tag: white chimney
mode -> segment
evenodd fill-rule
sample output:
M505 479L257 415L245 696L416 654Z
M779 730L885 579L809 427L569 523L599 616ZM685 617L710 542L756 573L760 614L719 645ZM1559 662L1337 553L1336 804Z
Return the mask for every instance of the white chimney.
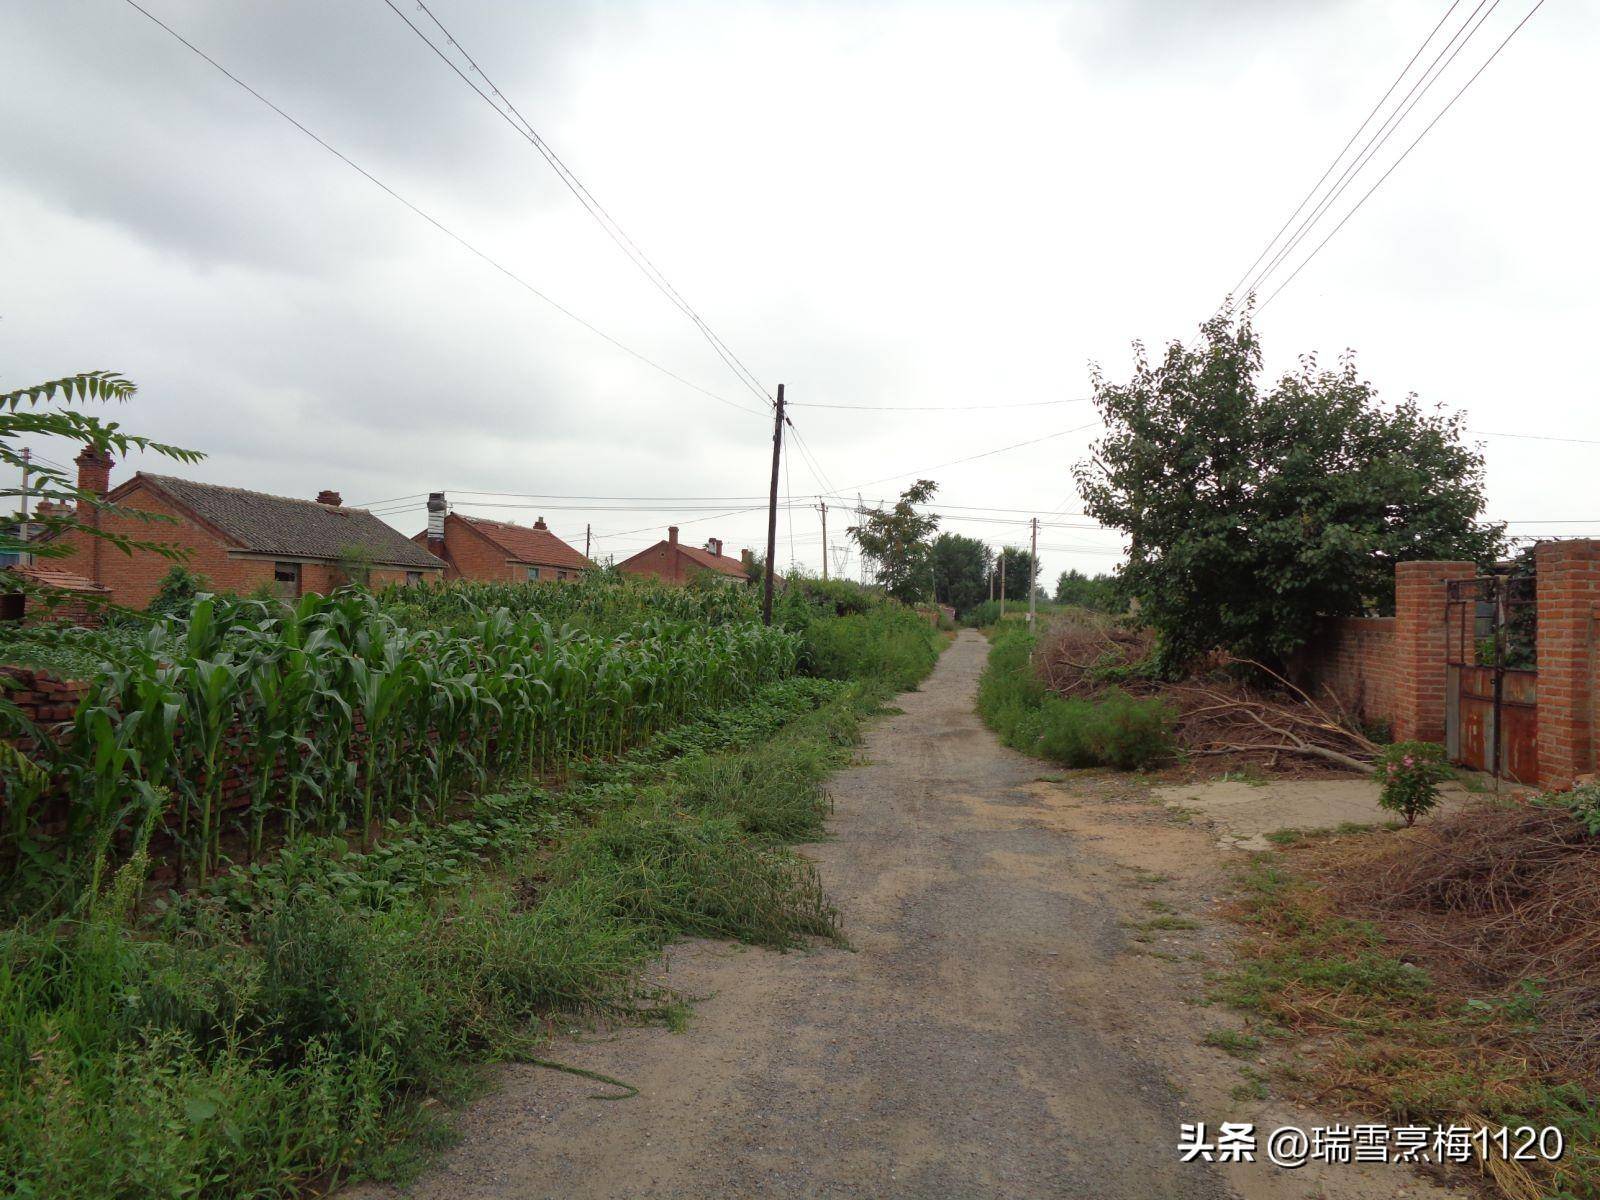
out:
M445 519L448 512L448 506L443 492L430 493L427 504L428 516L427 540L430 550L443 545L445 534Z

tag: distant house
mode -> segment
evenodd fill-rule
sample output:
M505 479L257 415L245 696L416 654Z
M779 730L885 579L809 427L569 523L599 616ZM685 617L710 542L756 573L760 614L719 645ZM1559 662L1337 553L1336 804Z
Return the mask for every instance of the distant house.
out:
M56 568L48 563L41 565L9 565L0 571L0 621L44 620L89 627L98 626L103 619L105 604L110 598L109 589L83 576ZM14 578L25 580L33 589L27 593L7 589L4 584Z
M443 577L445 564L366 510L344 507L339 493L325 490L313 501L140 472L114 489L109 488L112 460L87 449L77 457L79 489L104 498L107 505L157 514L173 520L152 522L90 506L79 518L112 534L173 545L189 551L186 567L206 577L216 589L244 594L268 584L283 598L293 599L307 592L324 592L356 579L378 586L391 583L414 584ZM101 538L69 530L54 540L72 547L70 556L48 560L51 566L107 589L114 604L135 607L147 606L173 561L152 551L136 550L129 554Z
M551 532L542 516L531 527L450 512L443 493L432 493L429 499L429 527L411 539L445 563L447 577L486 581L558 581L575 580L595 564Z
M617 564L619 570L630 575L654 577L672 583L686 583L698 575L709 575L732 584L744 585L750 582L749 551L744 551L741 560L723 555L723 542L716 538L709 539L703 548L684 544L679 541L679 527L671 526L666 539Z

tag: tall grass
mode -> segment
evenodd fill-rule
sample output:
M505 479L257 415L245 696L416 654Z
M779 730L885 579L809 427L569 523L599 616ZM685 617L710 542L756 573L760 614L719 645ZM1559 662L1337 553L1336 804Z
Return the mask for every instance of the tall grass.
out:
M1008 746L1073 767L1109 766L1121 769L1143 769L1169 758L1175 750L1172 709L1158 700L1137 698L1111 687L1091 699L1051 696L1034 668L1033 654L1037 638L1025 628L1004 628L993 638L989 659L979 685L978 708L983 718Z
M913 685L934 663L933 632L915 617L837 589L785 601L782 630L750 623L748 597L689 592L654 611L651 589L619 585L621 618L600 607L600 584L557 587L571 620L559 627L529 605L486 608L501 592L461 589L379 600L349 592L285 611L250 601L203 600L150 633L139 657L97 680L63 759L81 785L67 842L92 866L78 901L0 931L0 1193L19 1196L274 1197L324 1191L353 1176L391 1176L409 1163L431 1097L456 1095L472 1062L535 1055L552 1020L673 1020L681 1002L642 980L642 969L676 936L718 936L779 948L841 934L812 864L784 843L817 835L828 810L825 776L841 763L862 715L888 687ZM186 889L149 908L138 904L159 822L196 869ZM249 728L253 788L243 824L224 804L217 768ZM528 779L460 807L442 803L501 768L565 766L560 789ZM250 863L222 861L222 829L248 849L261 846L260 808L285 812L282 846ZM858 682L785 678L804 649L812 671Z
M938 657L938 633L927 620L911 610L897 605L887 605L838 617L812 617L803 628L800 657L803 669L822 678L873 680L892 692L915 687L931 669Z
M548 1019L670 1019L677 999L641 982L641 970L668 940L692 933L785 948L811 937L838 937L837 916L822 894L813 866L780 843L816 831L826 808L823 781L852 737L861 702L852 688L785 682L694 724L702 736L677 735L683 756L661 760L649 745L629 756L628 787L606 770L556 796L528 786L483 802L447 827L418 822L365 852L307 836L255 871L237 868L155 918L130 919L132 887L143 862L124 868L115 887L69 922L18 926L0 935L0 1175L17 1195L283 1196L397 1168L425 1096L455 1094L465 1062L536 1054ZM781 800L757 804L739 781L780 783ZM773 733L767 709L792 718Z

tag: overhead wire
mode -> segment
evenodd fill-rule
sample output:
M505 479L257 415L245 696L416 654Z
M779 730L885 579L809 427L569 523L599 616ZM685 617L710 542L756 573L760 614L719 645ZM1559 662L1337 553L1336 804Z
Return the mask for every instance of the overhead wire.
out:
M984 411L1038 407L1091 402L1093 397L1071 398L1027 402L996 404L953 405L866 405L811 402L787 402L786 408L806 408L860 411L909 412L955 411Z
M1262 303L1256 311L1262 311L1289 285L1363 206L1475 82L1543 5L1544 0L1537 0L1531 8L1419 134L1335 226L1299 264L1295 269Z
M1453 0L1448 8L1380 98L1314 184L1230 290L1229 295L1238 295L1244 284L1293 222L1311 201L1357 139L1370 123L1423 52L1462 0Z
M490 78L463 45L422 0L415 2L488 87L486 93L391 0L382 0L424 44L540 154L602 230L664 296L689 319L742 384L770 404L772 399L765 387L700 316L561 159L514 104ZM496 97L505 108L495 103Z
M1307 236L1328 210L1353 183L1358 175L1395 133L1405 118L1421 101L1498 6L1501 0L1478 0L1478 4L1449 38L1382 124L1371 136L1317 205L1300 223L1296 230L1250 284L1247 291L1256 291ZM1428 45L1425 41L1419 52Z
M145 8L135 0L123 1L302 133L394 199L478 258L560 313L618 349L676 382L720 403L757 416L764 414L721 396L687 379L631 347L555 300L399 193L313 131Z

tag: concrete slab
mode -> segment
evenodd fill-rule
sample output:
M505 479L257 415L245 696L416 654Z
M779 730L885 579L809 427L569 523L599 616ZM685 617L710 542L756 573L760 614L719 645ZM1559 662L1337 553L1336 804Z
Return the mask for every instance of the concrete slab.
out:
M1211 781L1153 788L1154 797L1169 807L1181 809L1209 822L1216 829L1219 844L1245 850L1269 849L1267 834L1286 829L1333 829L1345 824L1382 825L1398 819L1377 804L1378 784L1371 779L1343 778L1339 779L1277 780L1255 783L1236 780ZM1473 794L1458 782L1444 783L1439 812L1454 811Z

